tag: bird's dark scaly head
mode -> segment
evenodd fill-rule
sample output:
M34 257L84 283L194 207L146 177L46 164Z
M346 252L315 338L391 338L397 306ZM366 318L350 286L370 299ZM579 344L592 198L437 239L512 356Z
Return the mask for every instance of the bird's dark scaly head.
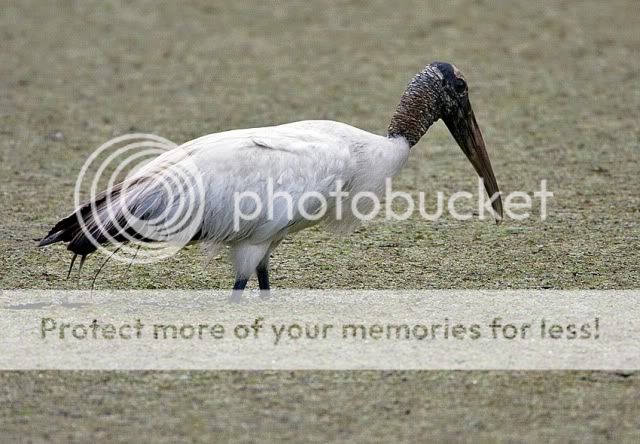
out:
M500 222L503 216L502 204L499 189L480 129L478 125L470 102L467 83L462 73L452 64L440 62L436 62L428 66L432 68L431 72L437 70L440 74L441 96L441 118L462 150L473 166L478 175L482 178L487 192L492 201L492 206L495 212L496 222Z
M481 132L477 123L469 100L467 83L461 72L453 64L436 62L428 65L411 80L404 93L389 126L388 137L403 137L413 147L435 121L442 119L458 144L484 182L485 188L491 199L497 223L502 219L502 204L497 184Z

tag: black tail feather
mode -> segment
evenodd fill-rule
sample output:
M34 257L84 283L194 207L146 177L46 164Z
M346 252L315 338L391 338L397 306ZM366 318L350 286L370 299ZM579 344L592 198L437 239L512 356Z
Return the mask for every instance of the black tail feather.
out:
M126 235L141 239L131 228L127 227L123 216L116 216L114 220L109 219L108 213L102 214L103 220L95 220L96 214L100 213L109 202L114 202L124 189L124 183L120 183L97 195L93 201L84 203L71 214L57 222L44 238L39 241L38 246L41 247L60 242L68 243L67 249L80 256L86 256L92 253L101 245L116 242L126 242ZM142 183L145 179L138 179L125 184L129 187Z
M57 222L47 234L44 238L39 241L38 246L41 247L60 242L70 242L75 239L82 237L83 233L81 225L81 220L88 224L92 218L92 210L100 207L106 203L108 198L113 199L119 195L123 187L122 182L105 191L98 194L93 201L86 202L79 207L71 214ZM89 251L85 249L76 252L70 244L70 250L78 254L88 254L96 249Z
M71 261L68 272L66 279L68 280L70 276L73 266L78 255L76 254L74 254Z
M100 245L113 244L117 245L124 244L129 240L146 241L153 241L137 231L134 227L127 223L126 214L135 214L142 220L152 216L158 208L162 209L162 195L159 186L155 186L152 176L142 177L115 185L110 189L98 194L93 200L78 207L74 212L57 222L44 238L39 241L38 246L42 247L60 242L67 243L67 249L75 254L81 256L81 269L86 256L96 251ZM72 267L75 260L75 256L72 260Z

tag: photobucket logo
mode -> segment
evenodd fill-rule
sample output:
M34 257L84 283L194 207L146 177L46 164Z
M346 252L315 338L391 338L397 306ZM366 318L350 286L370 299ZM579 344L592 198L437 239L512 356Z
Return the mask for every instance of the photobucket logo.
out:
M486 196L482 180L478 181L477 194L460 190L447 197L441 190L428 197L425 192L414 194L394 190L392 179L388 178L375 189L356 189L332 178L319 178L314 190L303 191L305 187L268 177L249 181L236 177L227 169L207 169L206 182L192 155L197 145L178 146L169 140L150 134L128 134L111 140L99 147L85 162L76 181L74 196L81 233L74 235L79 250L90 251L88 243L111 258L124 262L150 263L170 257L190 242L208 236L215 242L269 235L288 227L295 230L323 221L342 229L353 227L360 221L369 221L381 215L387 220L402 221L415 217L416 211L424 220L435 221L447 214L457 220L498 218L492 206L499 195ZM501 195L505 217L516 221L538 216L542 222L547 218L548 200L554 194L547 190L546 180L541 180L539 189L531 193L518 191ZM533 200L539 200L539 214L533 214ZM220 219L204 221L205 210L210 217Z
M87 202L78 215L80 227L87 241L112 259L130 263L150 263L170 257L192 240L202 226L204 190L202 175L186 149L179 148L175 143L156 135L139 133L120 136L107 142L94 151L84 164L76 181L74 196L76 207L81 206L83 201Z
M425 192L419 192L417 197L409 193L393 189L392 178L386 178L384 193L376 193L369 191L348 192L344 190L344 183L338 180L334 189L325 194L315 191L306 192L296 195L280 189L278 182L268 177L265 192L246 191L234 193L234 230L239 231L244 230L243 223L260 219L265 220L285 220L297 223L311 223L328 219L338 221L353 219L368 221L378 217L382 211L385 220L401 221L411 219L417 211L422 218L429 221L436 221L445 214L445 209L454 219L463 221L476 217L481 220L499 218L492 206L493 202L499 197L499 192L491 196L486 196L483 179L478 179L477 194L466 191L458 191L446 198L444 192L438 190L435 194L435 208L427 204L427 196ZM522 220L531 218L534 200L539 200L539 217L542 222L548 218L548 199L554 195L547 188L547 182L544 178L539 185L539 189L531 193L516 191L505 194L501 194L505 217L512 220ZM461 205L467 209L459 209Z

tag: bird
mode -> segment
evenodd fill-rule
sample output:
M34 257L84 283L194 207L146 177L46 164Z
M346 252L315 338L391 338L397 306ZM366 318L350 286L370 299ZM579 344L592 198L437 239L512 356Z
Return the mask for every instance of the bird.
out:
M39 247L62 242L74 253L73 260L80 254L81 262L102 245L138 241L156 242L144 223L163 213L175 216L179 211L175 203L162 194L168 192L154 178L176 166L195 165L201 190L196 206L200 214L195 220L194 229L178 237L183 244L200 242L210 249L228 246L235 274L232 295L237 300L255 273L261 294L270 291L269 266L271 254L286 236L324 222L331 229L349 231L360 223L354 211L346 206L341 221L328 211L320 218L302 217L319 213L320 197L330 201L332 190L340 188L351 195L362 192L380 196L387 179L398 175L407 161L410 151L422 138L436 121L442 120L484 184L491 201L497 224L502 218L502 204L499 189L479 126L470 102L467 82L460 70L452 63L434 62L427 65L412 78L401 97L384 135L373 134L345 123L328 120L307 120L267 127L234 130L206 135L185 143L161 155L128 179L105 190L61 220L39 241ZM272 181L274 193L287 193L295 203L307 192L317 199L307 199L303 210L285 211L286 199L281 199L269 210L245 199L244 208L238 204L238 195L265 197L268 179ZM231 216L240 209L255 216L239 219ZM133 214L143 225L128 222L127 214ZM181 198L188 191L169 186Z

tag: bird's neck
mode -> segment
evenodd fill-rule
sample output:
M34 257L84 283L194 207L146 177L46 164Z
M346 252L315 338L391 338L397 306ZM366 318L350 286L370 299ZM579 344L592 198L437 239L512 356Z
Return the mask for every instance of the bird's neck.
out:
M427 77L423 73L419 73L411 82L404 93L388 127L388 137L403 137L408 142L410 146L414 146L424 135L432 124L436 121L440 119L442 106L441 92L439 86L435 84L437 78Z

